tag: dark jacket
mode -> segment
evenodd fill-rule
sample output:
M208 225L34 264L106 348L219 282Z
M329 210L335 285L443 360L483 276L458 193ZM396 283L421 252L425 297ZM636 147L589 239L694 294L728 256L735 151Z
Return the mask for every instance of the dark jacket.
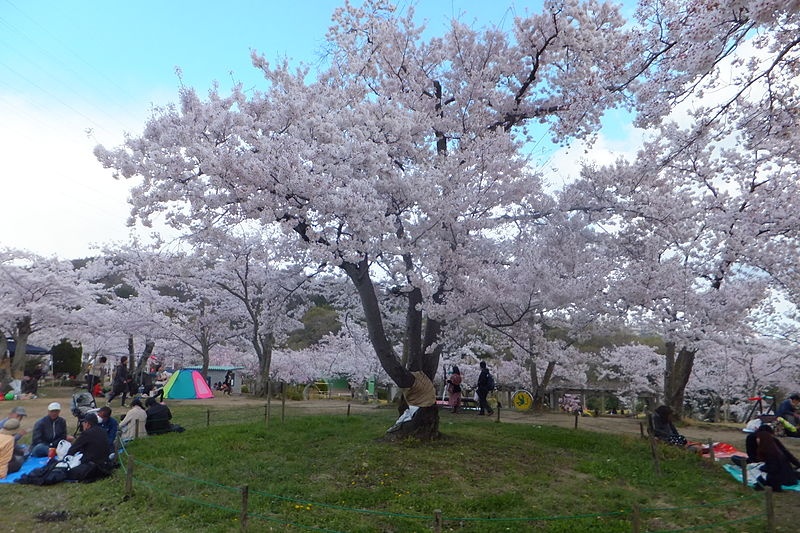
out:
M113 383L118 386L126 385L128 380L128 370L126 365L121 364L116 366Z
M35 423L32 436L32 446L42 443L46 444L50 447L56 447L59 441L66 438L67 434L66 420L60 416L53 421L49 416L44 416Z
M84 455L81 460L82 465L89 462L97 464L102 464L106 462L111 451L106 431L102 428L98 426L92 426L81 433L73 443L68 452L69 456L80 452Z
M111 417L103 420L104 421L98 425L107 433L109 443L113 445L113 443L117 435L119 423L115 418Z
M146 413L147 417L145 425L145 428L148 435L154 435L166 433L172 431L171 419L172 417L171 412L167 406L159 403L157 403L147 408Z
M661 416L657 412L652 415L652 421L654 436L662 440L665 440L672 436L680 434L677 429L671 421Z
M480 373L478 378L477 385L477 389L482 392L490 390L490 373L487 368L483 368Z

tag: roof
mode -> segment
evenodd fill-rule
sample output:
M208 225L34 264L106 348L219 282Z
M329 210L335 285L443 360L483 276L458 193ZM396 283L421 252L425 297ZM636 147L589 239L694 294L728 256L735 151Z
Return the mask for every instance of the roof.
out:
M222 371L237 370L244 369L244 367L238 366L209 366L208 369L210 371ZM201 370L203 366L199 365L195 365L191 366L186 366L182 368L193 370Z

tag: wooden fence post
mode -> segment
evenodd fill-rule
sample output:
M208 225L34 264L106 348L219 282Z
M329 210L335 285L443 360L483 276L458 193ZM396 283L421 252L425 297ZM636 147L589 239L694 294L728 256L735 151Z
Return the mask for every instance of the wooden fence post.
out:
M715 456L713 439L709 438L708 440L709 452L709 457L712 462L715 461Z
M577 429L578 427L578 419L580 414L579 411L576 410L574 414L574 428Z
M767 522L767 533L775 533L775 515L774 510L773 491L770 486L765 486L765 499Z
M640 508L638 504L634 504L632 510L631 518L632 526L632 533L640 533L641 529L641 523Z
M347 417L349 417L351 412L351 405L349 401L347 404Z
M134 434L134 438L139 438L140 424L140 420L138 419L135 420Z
M655 472L659 475L661 474L659 457L658 456L657 445L656 440L653 435L649 435L649 440L651 451L652 456L654 461Z
M133 477L134 465L134 460L133 456L129 454L128 456L126 476L125 485L125 499L127 500L132 497Z
M286 397L287 396L286 389L286 383L283 381L281 381L281 393L282 397L281 422L284 423L285 421Z
M248 484L240 488L242 498L241 502L240 523L240 531L245 532L247 528L248 514L248 509L249 489Z
M442 520L442 511L437 508L434 512L434 527L433 529L434 533L441 533L443 525Z
M210 409L207 409L206 424L208 429L209 426L210 428L210 418L211 416Z
M272 388L272 384L271 380L268 380L267 385L267 399L266 422L267 426L270 420L271 412L271 404Z
M496 422L500 423L500 418L501 406L500 402L498 402L496 408Z

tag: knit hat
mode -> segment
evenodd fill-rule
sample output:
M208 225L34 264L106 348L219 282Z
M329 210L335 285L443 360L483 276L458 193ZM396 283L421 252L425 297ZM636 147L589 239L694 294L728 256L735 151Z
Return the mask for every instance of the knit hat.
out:
M0 433L6 435L15 435L18 431L20 427L19 419L8 419L4 424L2 429L0 429Z

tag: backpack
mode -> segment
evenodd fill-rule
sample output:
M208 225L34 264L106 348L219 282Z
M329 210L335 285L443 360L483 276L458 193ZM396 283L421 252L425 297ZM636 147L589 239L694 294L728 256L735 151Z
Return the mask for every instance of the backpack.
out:
M37 468L15 480L16 483L38 485L50 485L59 483L65 480L67 476L67 468L56 468L57 460L52 459L44 466Z
M495 384L494 379L491 373L487 373L487 377L486 384L489 391L493 391L495 388Z

